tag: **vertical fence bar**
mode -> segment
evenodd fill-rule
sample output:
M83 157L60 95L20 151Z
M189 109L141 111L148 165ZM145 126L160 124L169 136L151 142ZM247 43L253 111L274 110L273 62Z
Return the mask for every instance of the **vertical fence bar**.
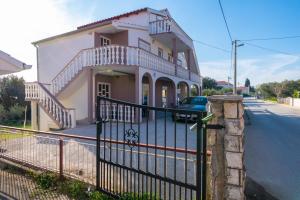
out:
M100 188L100 155L100 135L102 131L102 120L100 116L100 100L98 96L97 100L96 111L96 117L97 121L96 122L97 128L97 132L96 150L96 189L99 190Z
M203 173L202 181L203 179L202 184L203 182L202 189L202 200L206 200L206 188L207 180L206 182L207 177L206 175L207 159L207 131L206 124L203 124L202 138L203 154L202 174Z
M63 138L60 138L59 141L59 173L61 180L63 177Z
M201 200L201 196L202 186L202 171L201 162L202 144L201 140L202 128L202 123L201 116L199 113L197 116L197 134L196 138L197 142L197 155L196 174L196 184L197 188L196 193L196 200ZM204 199L202 199L202 200L206 200Z

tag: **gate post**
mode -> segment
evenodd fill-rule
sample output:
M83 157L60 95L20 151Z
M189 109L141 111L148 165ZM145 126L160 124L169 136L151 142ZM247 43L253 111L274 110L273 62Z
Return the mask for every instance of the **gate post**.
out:
M197 157L196 170L197 168L196 177L196 183L197 187L196 196L196 200L201 200L203 193L202 194L203 184L203 167L205 167L202 163L203 144L202 137L203 132L202 125L202 118L200 114L197 117L197 139L196 137L197 143ZM204 197L206 193L204 191ZM204 199L202 200L205 200L205 196Z
M214 119L208 123L213 124L224 125L226 129L216 130L209 129L207 132L208 140L208 148L212 153L209 170L209 179L208 186L210 195L210 199L217 200L226 199L245 200L244 190L245 184L244 155L244 144L243 140L244 132L244 122L243 115L244 111L242 103L243 98L240 96L214 96L208 97L210 104L211 111L214 115Z

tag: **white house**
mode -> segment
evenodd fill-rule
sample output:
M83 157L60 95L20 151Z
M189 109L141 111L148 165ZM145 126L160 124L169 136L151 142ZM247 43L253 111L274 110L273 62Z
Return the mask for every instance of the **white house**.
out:
M95 105L95 98L99 95L134 103L160 107L171 107L176 105L178 99L189 95L193 89L200 95L202 82L192 39L187 35L171 16L167 9L161 10L156 10L148 8L144 8L77 27L76 30L33 42L37 50L37 82L26 84L26 100L31 101L32 111L32 125L33 129L47 130L51 128L69 128L74 127L79 123L90 123L94 121ZM124 113L133 115L136 113Z
M231 88L232 90L233 86L231 83L230 83L226 81L217 81L217 87L226 88Z

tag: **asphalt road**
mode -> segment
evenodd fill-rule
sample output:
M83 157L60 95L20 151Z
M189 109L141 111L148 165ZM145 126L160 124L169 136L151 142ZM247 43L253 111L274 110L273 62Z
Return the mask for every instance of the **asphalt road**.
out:
M300 110L283 105L268 103L257 100L245 100L246 109L251 123L245 126L245 163L247 176L251 177L252 179L265 188L265 190L277 198L284 200L300 200Z

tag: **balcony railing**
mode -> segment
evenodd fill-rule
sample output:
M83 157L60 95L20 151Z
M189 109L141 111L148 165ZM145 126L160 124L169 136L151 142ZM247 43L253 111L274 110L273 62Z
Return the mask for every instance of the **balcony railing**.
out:
M151 22L150 22L149 26L150 24L150 34L157 34L161 33L172 32L172 22L170 20L166 19L162 20L159 20Z
M72 60L52 81L51 88L52 93L56 94L64 88L83 68L90 66L117 65L122 65L131 66L129 65L139 66L171 75L176 76L175 64L164 59L159 57L152 53L136 47L123 46L113 45L103 47L87 49L83 50L75 56ZM189 71L179 66L177 76L185 79L189 79ZM192 76L194 77L198 76L196 73ZM198 81L195 77L193 81Z

